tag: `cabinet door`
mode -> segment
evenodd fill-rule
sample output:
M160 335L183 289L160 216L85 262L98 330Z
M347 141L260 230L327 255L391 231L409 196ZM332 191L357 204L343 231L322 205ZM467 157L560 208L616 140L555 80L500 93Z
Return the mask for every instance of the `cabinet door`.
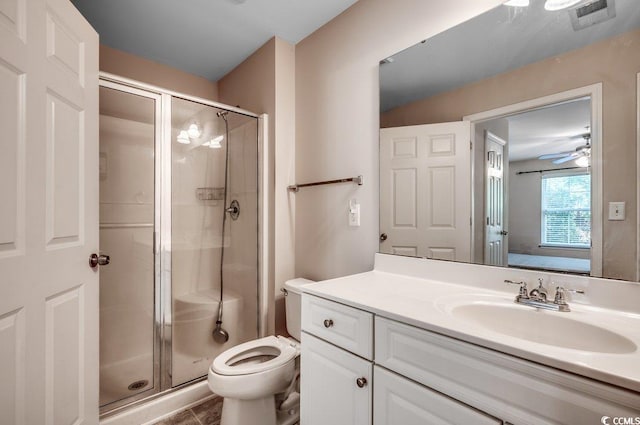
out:
M375 366L374 371L375 386L374 395L374 425L444 425L448 424L501 425L501 421L489 416L466 405L378 366Z
M303 332L301 342L302 351L301 356L301 425L371 425L371 387L372 367L371 363L350 353ZM364 381L357 381L364 377Z

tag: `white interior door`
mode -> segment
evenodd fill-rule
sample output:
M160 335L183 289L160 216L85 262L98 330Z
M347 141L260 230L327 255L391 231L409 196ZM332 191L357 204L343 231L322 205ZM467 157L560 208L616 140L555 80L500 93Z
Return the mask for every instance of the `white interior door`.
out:
M98 36L68 0L5 0L0 2L0 138L0 326L0 421L4 424L97 424L98 417L98 275L88 264L89 255L98 248L98 126Z
M471 179L470 156L470 123L466 121L380 129L380 233L386 235L386 240L381 239L380 252L470 262L471 238Z
M505 159L505 152L506 142L490 132L486 132L485 139L485 228L484 265L506 266L508 262L508 240L505 220L507 216L505 212L507 201L506 197L505 180L508 163Z

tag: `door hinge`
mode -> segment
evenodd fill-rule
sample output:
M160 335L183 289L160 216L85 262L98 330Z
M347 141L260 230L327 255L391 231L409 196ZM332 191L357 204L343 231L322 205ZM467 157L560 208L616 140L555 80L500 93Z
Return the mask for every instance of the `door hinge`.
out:
M474 142L470 141L470 150L474 149L473 148L473 143Z

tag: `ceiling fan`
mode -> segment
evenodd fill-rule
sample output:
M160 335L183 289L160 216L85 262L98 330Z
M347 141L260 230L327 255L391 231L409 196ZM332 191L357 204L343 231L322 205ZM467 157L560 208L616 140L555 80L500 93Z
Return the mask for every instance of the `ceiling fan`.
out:
M539 156L538 159L542 160L553 159L553 164L561 164L573 160L584 157L589 158L591 153L591 133L585 133L583 134L577 135L568 139L583 138L586 144L576 147L574 150L556 153L546 154Z

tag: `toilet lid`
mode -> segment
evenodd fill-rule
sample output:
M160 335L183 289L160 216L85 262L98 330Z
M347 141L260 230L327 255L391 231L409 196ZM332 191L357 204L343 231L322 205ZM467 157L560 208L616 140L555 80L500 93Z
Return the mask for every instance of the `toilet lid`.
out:
M221 375L243 375L257 373L268 370L273 369L285 364L297 356L298 350L295 344L291 343L288 339L281 337L269 336L259 339L250 341L231 348L225 351L215 358L211 367L212 371Z

